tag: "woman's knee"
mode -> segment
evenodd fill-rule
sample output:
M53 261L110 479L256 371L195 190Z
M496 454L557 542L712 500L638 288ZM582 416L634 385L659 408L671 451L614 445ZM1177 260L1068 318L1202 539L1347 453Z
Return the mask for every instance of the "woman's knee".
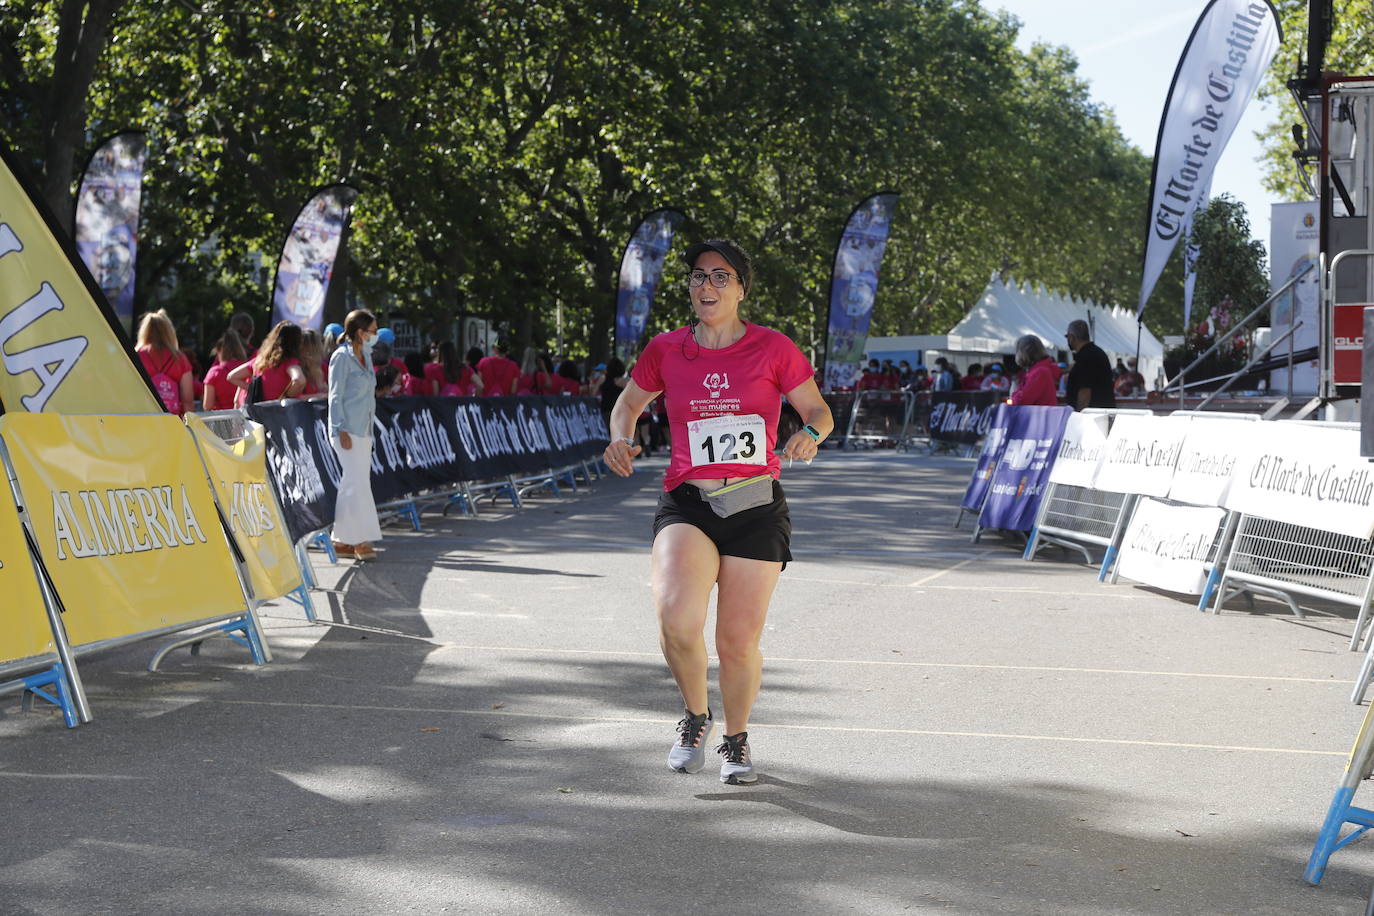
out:
M751 662L758 657L761 630L752 626L728 625L718 625L716 632L716 652L722 664L742 664Z

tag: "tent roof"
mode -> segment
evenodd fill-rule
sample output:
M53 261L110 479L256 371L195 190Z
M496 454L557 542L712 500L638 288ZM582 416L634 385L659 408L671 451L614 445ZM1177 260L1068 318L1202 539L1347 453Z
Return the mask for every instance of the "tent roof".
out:
M994 275L969 314L949 332L951 336L985 338L1011 342L1027 332L1037 334L1051 350L1064 348L1064 330L1071 320L1080 319L1088 321L1094 341L1105 351L1124 356L1136 354L1137 327L1135 312L1118 306L1104 306L1089 300L1077 300L1062 293L1047 291L1042 284L1037 288L1008 281ZM1142 359L1163 359L1163 344L1147 329L1139 326L1139 351Z

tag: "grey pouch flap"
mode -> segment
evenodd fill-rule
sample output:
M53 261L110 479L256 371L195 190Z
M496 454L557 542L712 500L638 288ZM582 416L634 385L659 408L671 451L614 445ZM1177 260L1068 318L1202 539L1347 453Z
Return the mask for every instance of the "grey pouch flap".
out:
M742 511L766 505L772 502L774 497L771 475L763 474L708 492L703 491L702 496L705 501L719 517L727 518Z

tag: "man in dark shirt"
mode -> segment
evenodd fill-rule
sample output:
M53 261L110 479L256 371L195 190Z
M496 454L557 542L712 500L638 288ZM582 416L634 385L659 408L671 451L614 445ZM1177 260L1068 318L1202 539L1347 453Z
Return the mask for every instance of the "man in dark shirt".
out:
M1113 387L1114 379L1110 361L1105 352L1091 341L1087 323L1082 320L1075 320L1069 323L1065 336L1068 345L1074 354L1073 365L1069 373L1066 388L1067 403L1077 411L1088 407L1103 408L1112 408L1116 406Z

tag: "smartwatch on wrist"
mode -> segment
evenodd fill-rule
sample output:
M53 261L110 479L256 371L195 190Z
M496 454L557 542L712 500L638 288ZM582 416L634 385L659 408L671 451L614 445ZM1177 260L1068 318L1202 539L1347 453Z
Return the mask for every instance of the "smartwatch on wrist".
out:
M808 424L803 427L803 431L809 435L815 442L819 443L822 437L818 430L816 430L812 425Z

